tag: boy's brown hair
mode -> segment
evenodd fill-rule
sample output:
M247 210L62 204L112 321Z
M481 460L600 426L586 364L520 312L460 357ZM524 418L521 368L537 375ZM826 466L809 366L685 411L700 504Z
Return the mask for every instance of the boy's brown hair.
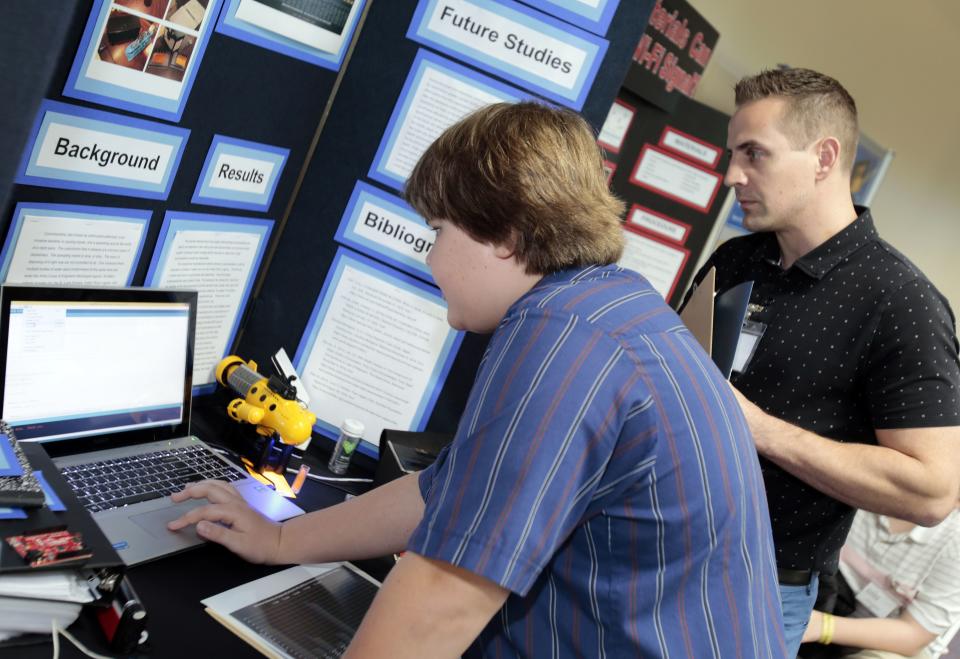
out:
M615 263L622 253L623 241L620 219L625 205L610 193L603 167L603 159L590 126L577 113L536 103L494 104L477 110L443 132L423 154L406 183L405 197L423 218L449 220L480 243L512 245L516 257L529 274L545 274L568 268Z
M854 164L859 136L856 104L853 98L839 82L824 74L809 69L792 68L768 70L742 79L735 85L735 102L738 107L749 102L770 97L784 98L788 105L781 122L782 131L789 137L794 148L804 148L815 140L830 135L837 137L841 145L841 165L844 171L851 172Z

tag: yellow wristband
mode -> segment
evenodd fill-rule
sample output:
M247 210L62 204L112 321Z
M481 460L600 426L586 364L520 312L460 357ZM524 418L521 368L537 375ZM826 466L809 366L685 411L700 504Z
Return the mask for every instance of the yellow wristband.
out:
M827 645L832 642L835 628L835 618L832 614L826 613L822 613L821 632L818 642L821 644Z

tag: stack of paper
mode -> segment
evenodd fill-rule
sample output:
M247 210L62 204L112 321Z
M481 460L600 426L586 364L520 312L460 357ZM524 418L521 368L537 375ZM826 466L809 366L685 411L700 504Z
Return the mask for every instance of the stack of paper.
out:
M0 641L24 632L49 633L53 622L63 629L76 620L83 604L93 601L94 597L87 582L79 572L70 570L5 573L0 576Z

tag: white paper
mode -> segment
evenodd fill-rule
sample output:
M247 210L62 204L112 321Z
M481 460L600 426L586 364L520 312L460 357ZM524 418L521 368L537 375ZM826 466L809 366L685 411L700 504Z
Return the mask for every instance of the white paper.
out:
M746 331L741 331L736 348L732 367L732 371L739 372L743 372L753 354L761 336L754 332Z
M396 128L396 138L386 158L384 170L403 180L407 179L420 157L431 143L447 128L480 107L505 100L500 97L431 66L425 66L417 88L413 92L407 111L402 118L402 124Z
M645 149L632 178L666 194L685 201L697 208L707 210L721 179L717 174L701 170L678 159L652 149Z
M142 184L161 184L170 167L170 161L176 152L175 145L130 137L112 132L93 130L51 120L43 141L38 150L35 165L103 177L113 177Z
M720 153L719 149L715 146L703 144L672 130L666 129L663 139L663 145L672 149L692 159L700 161L709 166L712 166L718 160Z
M194 387L215 382L215 368L229 347L227 343L241 304L245 286L251 273L262 236L256 233L243 232L179 230L173 238L157 284L160 288L178 288L198 290L198 304L193 379Z
M324 52L335 54L339 52L345 38L350 35L347 26L351 25L360 3L355 1L341 30L337 31L323 28L284 12L252 0L241 0L236 12L236 18L255 26Z
M144 228L143 223L102 219L82 219L31 214L26 211L5 280L10 283L65 285L125 286L129 277Z
M624 105L615 102L611 107L599 134L598 139L601 143L614 149L619 151L622 145L623 140L629 127L634 115L634 111Z
M17 597L47 599L68 602L84 603L91 602L94 598L84 578L75 570L51 570L15 573L5 573L0 580L0 597Z
M276 163L270 161L246 157L233 153L220 153L213 165L209 180L209 188L226 190L258 195L264 195L270 182Z
M384 279L346 264L332 293L327 310L300 376L311 396L310 408L322 421L338 427L345 417L363 422L365 429L363 440L377 446L383 428L410 430L419 407L451 330L446 320L446 308L438 301L433 301Z
M877 617L882 618L888 617L901 607L901 603L890 593L873 581L869 581L860 592L855 595L856 599L869 611Z
M632 224L646 229L650 231L664 236L676 242L683 242L687 231L686 227L678 223L667 220L641 208L634 208L630 213L627 220Z
M682 249L669 246L631 231L624 231L625 247L622 257L618 262L620 266L633 270L643 275L663 297L667 298L679 274L680 269L685 260L686 254Z
M46 600L34 600L23 598L0 598L0 638L18 633L33 633L50 634L52 622L56 622L59 627L66 628L76 620L83 606L78 603L69 603Z
M427 29L437 34L464 45L508 66L517 68L539 78L569 90L575 89L588 56L587 51L491 10L483 8L480 4L463 0L447 0L436 3L427 24ZM476 30L468 29L470 24L478 26Z
M434 232L421 222L417 222L395 213L371 200L364 202L360 209L354 230L357 235L384 247L388 251L396 252L421 264L426 264L426 258L435 240Z

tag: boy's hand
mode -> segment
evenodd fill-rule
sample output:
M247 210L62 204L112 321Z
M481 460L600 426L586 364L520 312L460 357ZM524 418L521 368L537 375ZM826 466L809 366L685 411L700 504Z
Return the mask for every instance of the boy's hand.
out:
M168 523L167 527L173 532L195 523L197 534L202 538L221 544L248 561L255 563L275 563L279 552L280 536L280 525L266 518L249 506L232 485L219 480L207 480L187 485L185 489L170 496L176 504L191 499L206 499L210 504L191 509L179 518Z

